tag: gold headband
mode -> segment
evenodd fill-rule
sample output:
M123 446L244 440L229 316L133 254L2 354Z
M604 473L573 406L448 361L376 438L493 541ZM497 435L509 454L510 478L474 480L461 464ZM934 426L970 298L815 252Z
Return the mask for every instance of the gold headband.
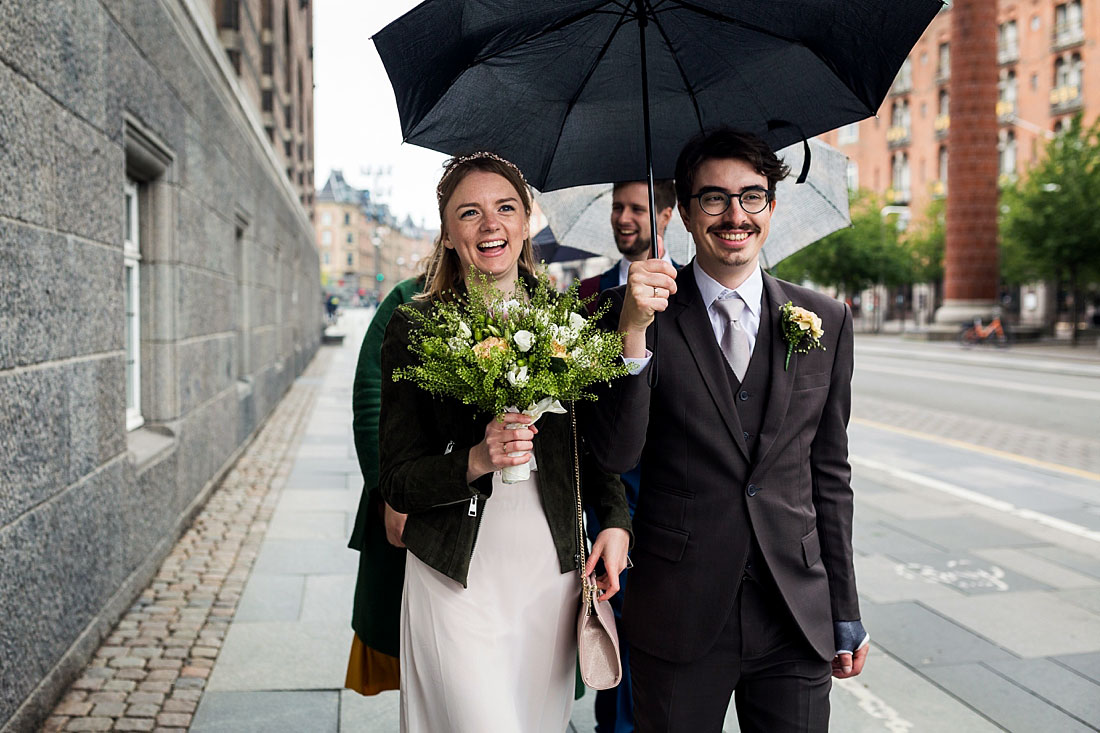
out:
M456 157L448 161L443 175L437 187L437 202L442 202L443 192L443 185L455 170L462 164L476 160L480 160L487 159L496 161L507 166L516 172L524 186L528 186L526 179L522 172L516 165L494 153L486 151L479 151L466 156Z

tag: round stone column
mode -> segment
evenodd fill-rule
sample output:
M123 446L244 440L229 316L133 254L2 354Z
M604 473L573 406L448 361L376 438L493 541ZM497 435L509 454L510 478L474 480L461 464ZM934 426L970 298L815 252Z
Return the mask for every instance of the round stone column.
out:
M944 302L935 315L935 322L943 330L956 330L959 323L979 317L989 321L997 300L999 283L997 215L998 199L998 123L996 115L997 91L997 3L986 0L956 0L951 7L950 68L950 124L947 145L949 159L946 211Z

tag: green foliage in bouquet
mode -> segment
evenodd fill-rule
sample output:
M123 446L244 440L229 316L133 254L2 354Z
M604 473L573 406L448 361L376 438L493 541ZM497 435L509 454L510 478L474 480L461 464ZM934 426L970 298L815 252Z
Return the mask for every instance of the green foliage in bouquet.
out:
M545 398L567 401L594 398L586 389L592 385L629 374L621 358L622 335L597 328L596 323L610 305L606 304L590 320L582 316L584 302L579 298L577 282L561 295L555 292L545 274L541 274L528 302L510 298L494 288L484 275L472 268L467 281L468 297L448 302L436 302L426 313L405 307L414 321L410 348L419 363L394 371L394 380L408 380L435 395L452 397L494 415L501 415L508 406L525 409Z

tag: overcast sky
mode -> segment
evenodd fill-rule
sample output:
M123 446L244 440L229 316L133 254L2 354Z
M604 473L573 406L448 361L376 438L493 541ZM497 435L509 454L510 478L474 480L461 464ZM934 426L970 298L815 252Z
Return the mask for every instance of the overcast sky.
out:
M348 182L357 187L372 189L402 218L408 212L418 224L424 222L429 229L439 227L434 191L445 155L412 145L402 144L399 119L392 87L370 36L418 4L419 0L314 0L314 61L315 177L317 188L322 187L332 169L342 169Z

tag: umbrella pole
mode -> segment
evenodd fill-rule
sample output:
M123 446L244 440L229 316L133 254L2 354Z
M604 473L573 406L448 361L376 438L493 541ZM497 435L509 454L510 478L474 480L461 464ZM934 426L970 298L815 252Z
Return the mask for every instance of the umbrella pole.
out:
M638 21L640 48L644 139L647 173L651 238L651 258L659 258L655 205L653 163L650 118L646 42L645 34L648 23L648 17L646 11L648 0L636 0L636 16Z
M647 10L648 0L636 0L636 13L639 29L644 139L647 173L647 178L651 235L651 258L658 258L658 238L655 207L653 164L649 102L646 43L645 33L648 22ZM650 389L655 388L658 380L658 362L657 358L658 326L656 317L651 325L652 333L653 355L651 359L648 382Z

